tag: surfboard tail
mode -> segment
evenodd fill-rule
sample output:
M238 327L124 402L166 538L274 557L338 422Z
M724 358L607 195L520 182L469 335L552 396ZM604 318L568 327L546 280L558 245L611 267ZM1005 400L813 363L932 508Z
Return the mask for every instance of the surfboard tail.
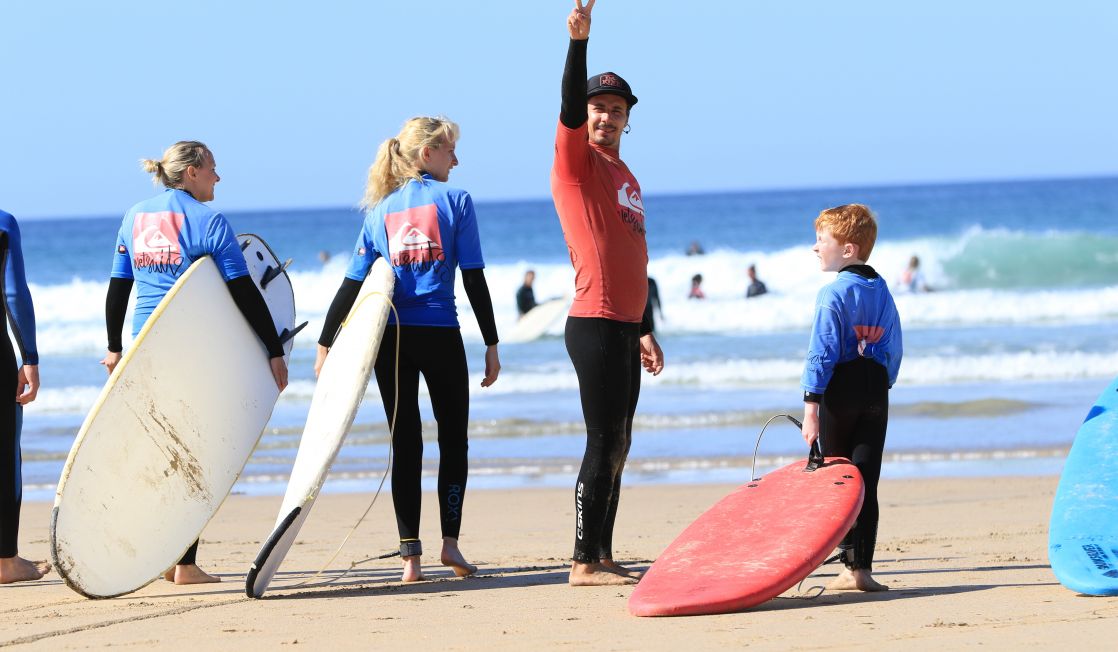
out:
M293 509L280 523L271 534L258 554L251 567L246 579L246 595L251 598L261 598L267 589L292 541L288 540L274 558L272 553L277 553L277 547L283 542L291 527L302 511L302 505Z

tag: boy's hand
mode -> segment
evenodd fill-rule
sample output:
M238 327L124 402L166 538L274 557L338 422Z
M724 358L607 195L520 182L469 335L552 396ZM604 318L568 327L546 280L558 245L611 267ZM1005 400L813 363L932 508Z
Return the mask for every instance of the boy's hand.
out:
M804 402L804 415L801 432L804 440L810 448L819 436L820 423L819 414L819 404L810 402Z
M584 40L588 39L590 29L591 17L591 12L596 0L589 0L584 7L582 0L575 0L575 6L568 18L567 23L570 38L574 40Z

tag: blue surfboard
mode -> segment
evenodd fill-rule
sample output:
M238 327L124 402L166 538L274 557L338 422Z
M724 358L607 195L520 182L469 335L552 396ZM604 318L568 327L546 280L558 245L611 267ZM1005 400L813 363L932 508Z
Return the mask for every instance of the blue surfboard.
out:
M1087 595L1118 595L1118 377L1106 389L1092 407L1077 433L1061 476L1054 503L1049 532L1049 560L1057 579L1067 588Z

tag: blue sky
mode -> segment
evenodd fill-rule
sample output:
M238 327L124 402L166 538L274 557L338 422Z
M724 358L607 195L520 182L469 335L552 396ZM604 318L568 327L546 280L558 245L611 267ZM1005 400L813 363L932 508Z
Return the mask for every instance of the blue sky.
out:
M0 206L20 217L120 214L153 190L137 163L181 139L203 139L215 152L221 177L214 206L227 210L356 205L377 146L413 114L445 114L461 124L460 164L450 179L482 201L549 197L548 177L566 44L565 18L573 4L562 0L381 2L146 1L78 2L0 2ZM1118 3L1103 1L970 0L810 2L599 0L593 12L589 71L615 70L628 80L639 97L621 151L647 194L1118 174Z

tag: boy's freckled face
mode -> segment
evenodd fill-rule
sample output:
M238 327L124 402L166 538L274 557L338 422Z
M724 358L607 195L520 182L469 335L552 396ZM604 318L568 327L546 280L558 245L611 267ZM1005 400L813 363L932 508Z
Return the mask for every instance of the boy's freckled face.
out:
M837 272L850 262L843 256L851 245L842 243L835 239L833 234L829 231L817 231L817 240L812 250L820 260L820 269L825 272Z

